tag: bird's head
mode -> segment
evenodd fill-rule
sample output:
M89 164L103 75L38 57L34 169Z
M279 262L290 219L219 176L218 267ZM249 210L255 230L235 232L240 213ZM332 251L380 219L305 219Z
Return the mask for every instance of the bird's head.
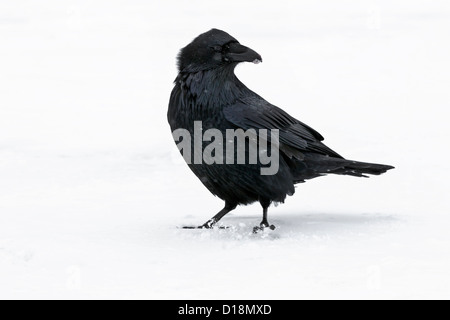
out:
M217 29L213 29L203 34L202 34L192 41L189 45L182 49L178 57L178 67L180 72L195 72L214 69L226 66L235 66L239 63L244 62L249 62L258 63L262 62L261 56L253 50L240 44L237 40L225 32Z

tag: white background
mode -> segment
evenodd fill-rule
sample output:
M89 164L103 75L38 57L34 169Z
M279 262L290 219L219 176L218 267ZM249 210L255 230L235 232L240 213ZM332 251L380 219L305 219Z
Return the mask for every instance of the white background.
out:
M450 6L448 1L199 1L98 0L94 1L0 1L0 298L166 298L189 299L412 298L450 298L449 126L450 82ZM221 28L260 53L265 61L260 65L241 65L236 73L247 86L325 135L327 145L350 159L391 164L398 168L382 176L369 179L330 176L299 185L295 196L288 199L286 204L270 210L271 222L279 227L275 232L253 235L250 230L262 219L259 204L239 209L223 221L231 230L185 231L176 227L203 223L223 207L220 199L214 198L188 169L175 149L166 120L167 104L176 74L175 58L179 50L199 34L214 27Z

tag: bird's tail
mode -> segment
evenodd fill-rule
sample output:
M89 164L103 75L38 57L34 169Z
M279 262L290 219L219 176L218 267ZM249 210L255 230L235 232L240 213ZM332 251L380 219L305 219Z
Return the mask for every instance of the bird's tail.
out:
M380 164L368 163L349 160L324 156L312 157L308 157L302 162L301 169L297 171L299 179L298 182L302 182L305 180L329 174L348 175L358 177L368 177L368 175L380 175L394 168L393 166Z
M328 173L353 176L360 177L369 177L366 175L380 175L387 172L389 170L394 169L394 167L389 165L378 164L361 162L348 160L340 161L336 162L337 168L333 164L331 171Z

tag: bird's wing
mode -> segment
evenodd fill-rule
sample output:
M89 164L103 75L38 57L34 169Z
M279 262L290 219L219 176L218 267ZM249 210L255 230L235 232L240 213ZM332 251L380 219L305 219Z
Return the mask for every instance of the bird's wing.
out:
M224 108L224 114L227 120L236 126L245 130L252 129L279 129L280 139L280 150L291 158L294 156L303 158L299 152L311 152L338 158L343 158L320 141L324 140L322 135L310 127L291 116L281 109L269 103L259 96L252 96L240 99L234 104Z

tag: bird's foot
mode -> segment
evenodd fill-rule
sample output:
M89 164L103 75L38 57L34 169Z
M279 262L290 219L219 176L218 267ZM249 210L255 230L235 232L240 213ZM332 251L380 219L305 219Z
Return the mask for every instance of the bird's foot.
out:
M258 228L258 226L254 227L253 232L255 234L259 233L260 231L264 232L267 229L274 230L277 228L273 225L268 225L270 224L266 222L262 222Z
M205 229L228 229L231 227L223 226L214 226L208 227L203 225L201 226L183 226L182 229L188 230Z
M228 227L224 226L216 226L217 220L216 222L213 218L212 220L210 220L201 226L196 226L190 227L192 226L186 226L182 228L185 229L216 229L214 228L221 229L228 229Z

